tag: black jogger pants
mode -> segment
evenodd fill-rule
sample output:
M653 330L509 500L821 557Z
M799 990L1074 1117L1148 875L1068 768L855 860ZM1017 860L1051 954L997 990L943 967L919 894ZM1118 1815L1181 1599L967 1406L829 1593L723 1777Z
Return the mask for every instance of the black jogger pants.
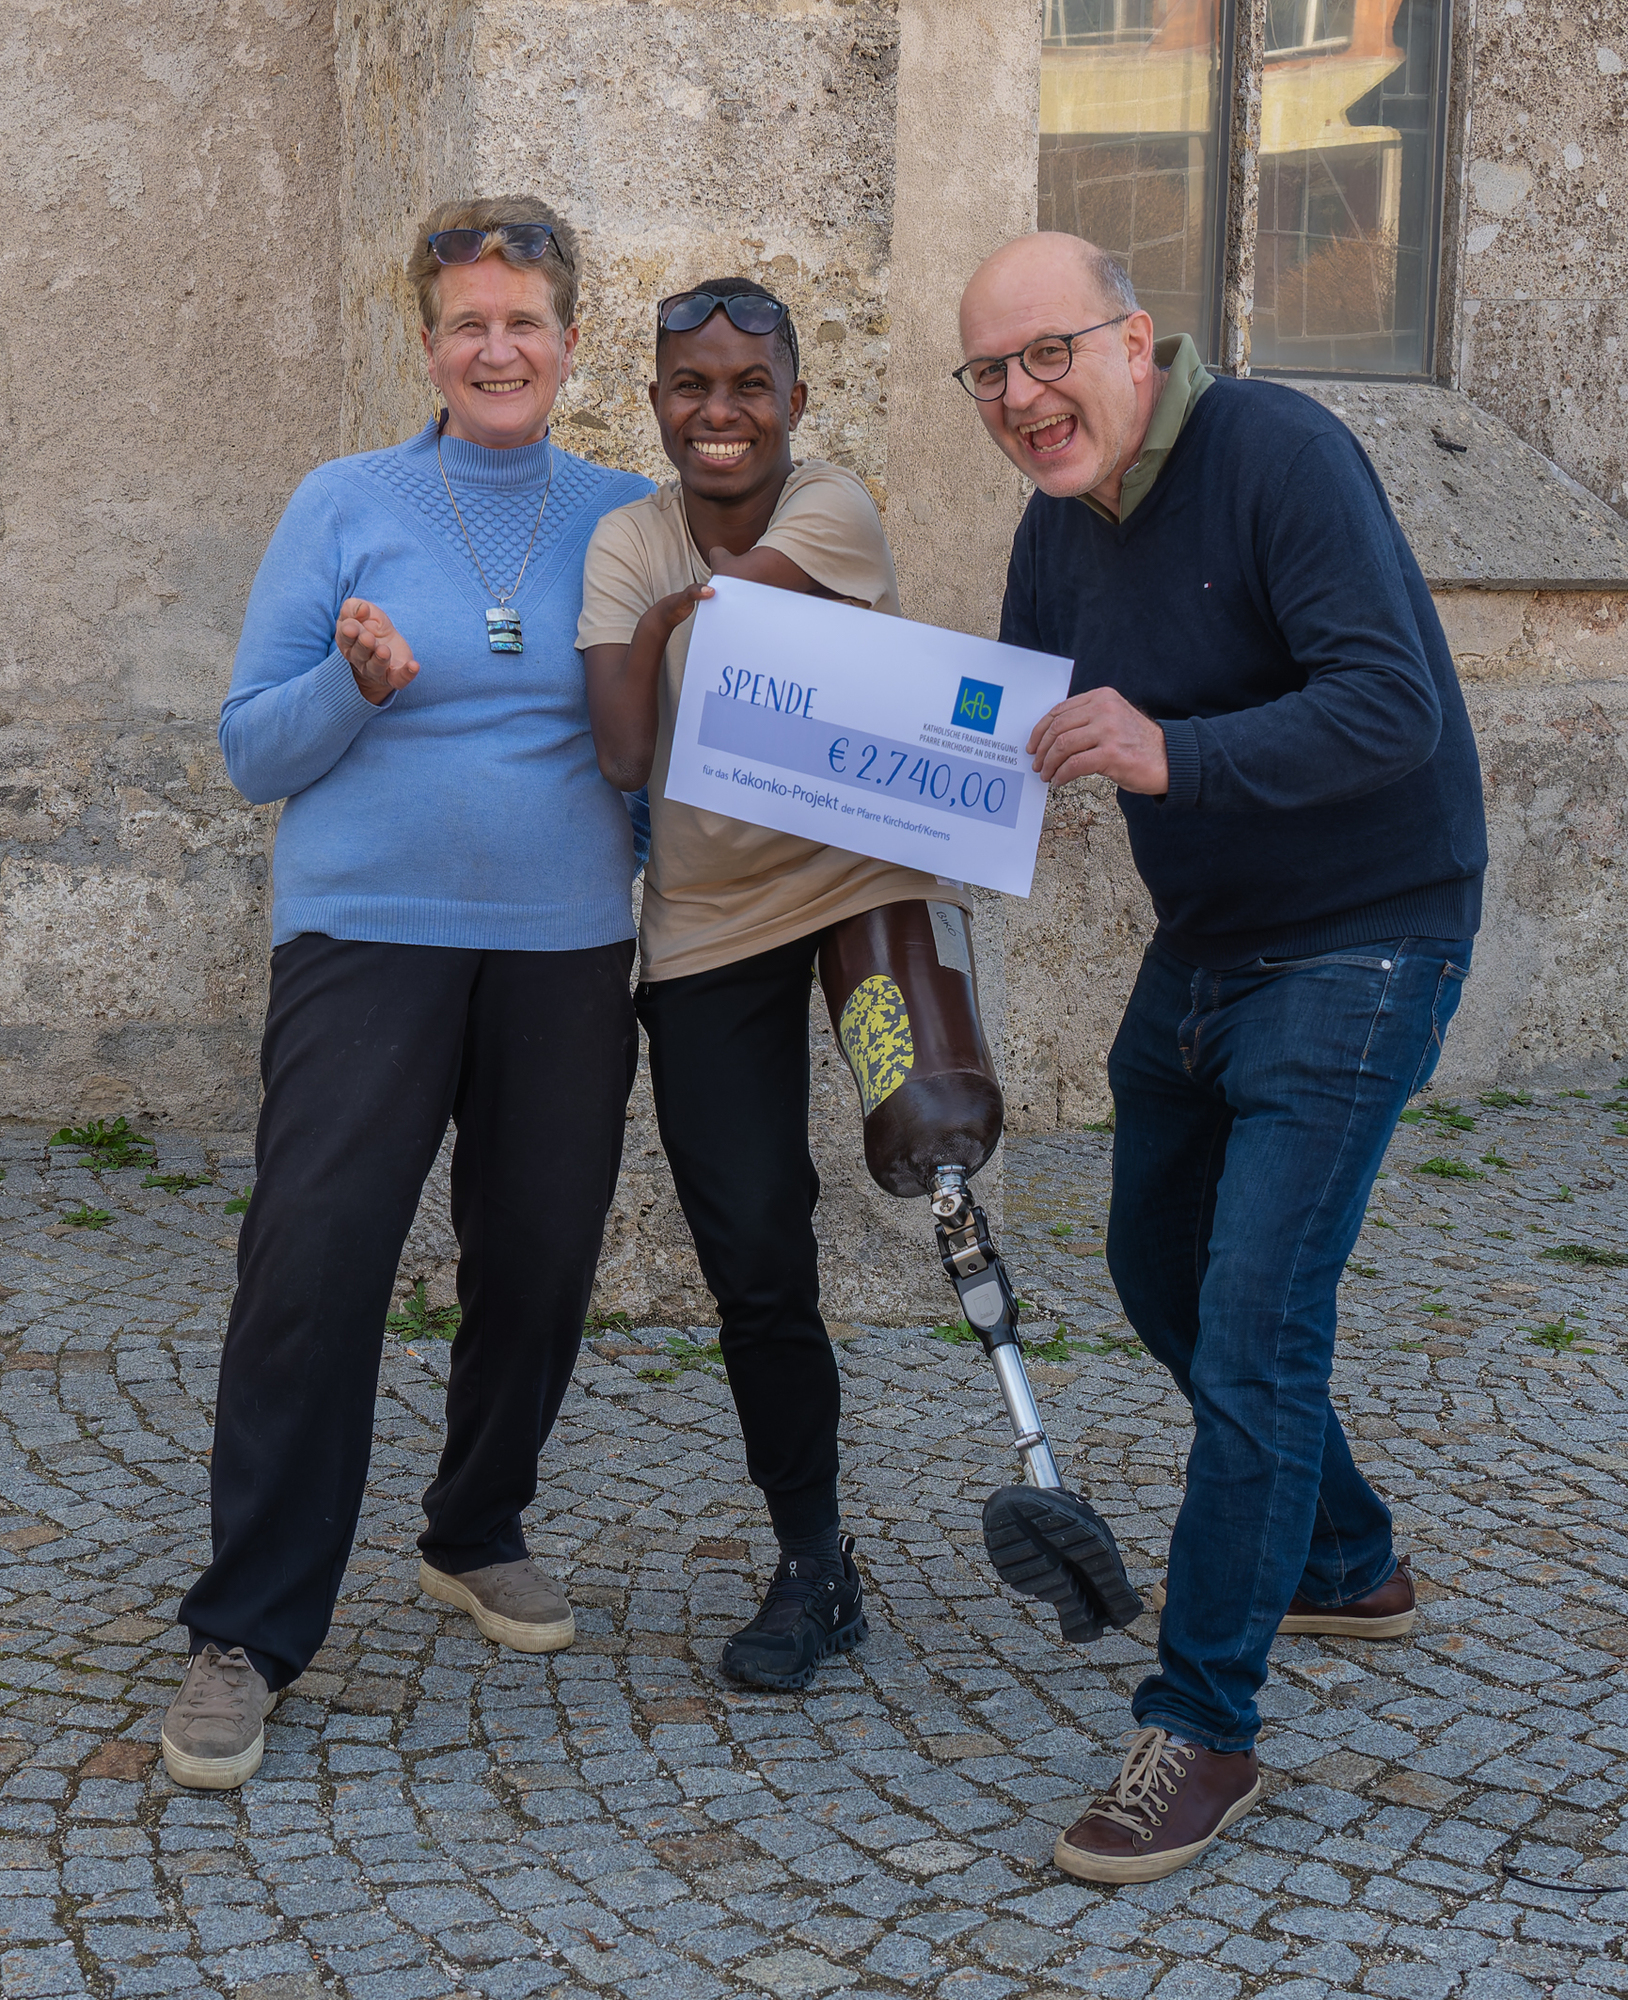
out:
M819 1308L817 1245L812 1220L820 1185L809 1150L809 1007L813 967L821 938L816 934L716 969L638 986L636 1006L649 1037L652 1084L660 1134L705 1279L721 1310L720 1342L746 1445L748 1472L765 1496L775 1528L783 1538L813 1535L837 1523L839 1374Z
M458 1126L451 1178L462 1322L452 1350L445 1450L424 1502L428 1525L418 1544L435 1566L454 1574L526 1555L520 1516L536 1493L538 1454L570 1381L619 1165L637 1046L629 986L632 942L574 951L488 951L345 941L307 933L275 949L262 1055L264 1098L256 1141L257 1182L238 1246L238 1284L222 1359L211 1472L213 1560L180 1607L194 1645L241 1646L274 1690L300 1675L326 1635L364 1497L385 1316L403 1242L450 1115Z

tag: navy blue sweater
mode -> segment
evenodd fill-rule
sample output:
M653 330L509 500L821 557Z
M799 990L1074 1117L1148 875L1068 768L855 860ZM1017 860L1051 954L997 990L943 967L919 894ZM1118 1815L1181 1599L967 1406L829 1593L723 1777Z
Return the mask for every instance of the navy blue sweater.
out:
M1075 659L1071 693L1109 685L1162 724L1169 757L1169 794L1162 800L1119 791L1136 864L1154 902L1160 941L1184 960L1214 968L1396 936L1469 937L1478 928L1486 846L1477 752L1450 653L1426 585L1367 456L1348 429L1308 397L1272 382L1220 378L1197 401L1152 489L1123 524L1109 523L1080 501L1033 495L1015 537L1001 624L1001 639Z

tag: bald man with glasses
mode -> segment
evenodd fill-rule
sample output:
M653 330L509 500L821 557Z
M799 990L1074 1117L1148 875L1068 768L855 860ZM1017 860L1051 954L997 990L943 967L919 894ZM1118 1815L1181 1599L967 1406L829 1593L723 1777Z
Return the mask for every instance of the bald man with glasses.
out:
M1048 782L1111 778L1158 923L1109 1058L1116 1122L1107 1261L1131 1325L1192 1405L1194 1437L1161 1605L1159 1665L1132 1697L1136 1731L1118 1777L1056 1841L1056 1862L1069 1874L1106 1884L1154 1880L1192 1861L1259 1797L1257 1693L1278 1631L1401 1639L1414 1623L1414 1587L1385 1506L1356 1468L1329 1394L1338 1285L1399 1112L1432 1075L1469 966L1486 856L1478 761L1451 657L1426 585L1371 465L1350 432L1312 400L1280 384L1212 377L1187 335L1159 340L1124 271L1092 244L1049 232L1011 242L979 268L961 301L962 381L996 445L1036 484L1010 557L1000 637L1076 660L1070 695L1039 723L1029 749Z

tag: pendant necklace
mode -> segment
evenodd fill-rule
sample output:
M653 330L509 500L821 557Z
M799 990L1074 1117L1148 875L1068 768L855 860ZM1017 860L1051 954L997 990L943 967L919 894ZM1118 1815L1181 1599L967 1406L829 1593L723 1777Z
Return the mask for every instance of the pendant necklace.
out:
M522 627L518 613L508 607L520 588L551 491L553 467L551 438L549 444L547 482L519 572L512 585L505 591L495 591L485 575L445 472L438 426L436 441L438 465L446 492L463 535L473 563L485 589L497 602L485 612L489 648L493 653L523 653Z

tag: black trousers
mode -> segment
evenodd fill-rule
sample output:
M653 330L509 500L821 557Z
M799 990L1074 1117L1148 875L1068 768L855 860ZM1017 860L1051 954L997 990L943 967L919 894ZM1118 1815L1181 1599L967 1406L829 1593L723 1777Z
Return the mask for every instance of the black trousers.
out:
M445 1450L423 1504L429 1523L418 1545L437 1567L455 1573L526 1555L519 1515L536 1494L538 1454L570 1381L619 1165L637 1046L629 986L632 942L569 952L502 952L340 941L309 933L275 949L261 1066L265 1093L256 1140L257 1183L238 1243L238 1286L222 1358L211 1474L213 1560L180 1607L194 1644L241 1645L274 1690L300 1675L326 1636L365 1492L384 1324L401 1249L450 1115L458 1126L451 1176L462 1323L452 1350Z
M795 1538L817 1533L837 1523L839 1375L819 1308L817 1245L811 1219L820 1188L808 1145L810 1079L808 1028L811 977L820 939L817 934L724 967L637 987L637 1012L649 1035L652 1082L660 1133L702 1269L722 1316L721 1346L745 1441L750 1478L763 1490L777 1533Z

